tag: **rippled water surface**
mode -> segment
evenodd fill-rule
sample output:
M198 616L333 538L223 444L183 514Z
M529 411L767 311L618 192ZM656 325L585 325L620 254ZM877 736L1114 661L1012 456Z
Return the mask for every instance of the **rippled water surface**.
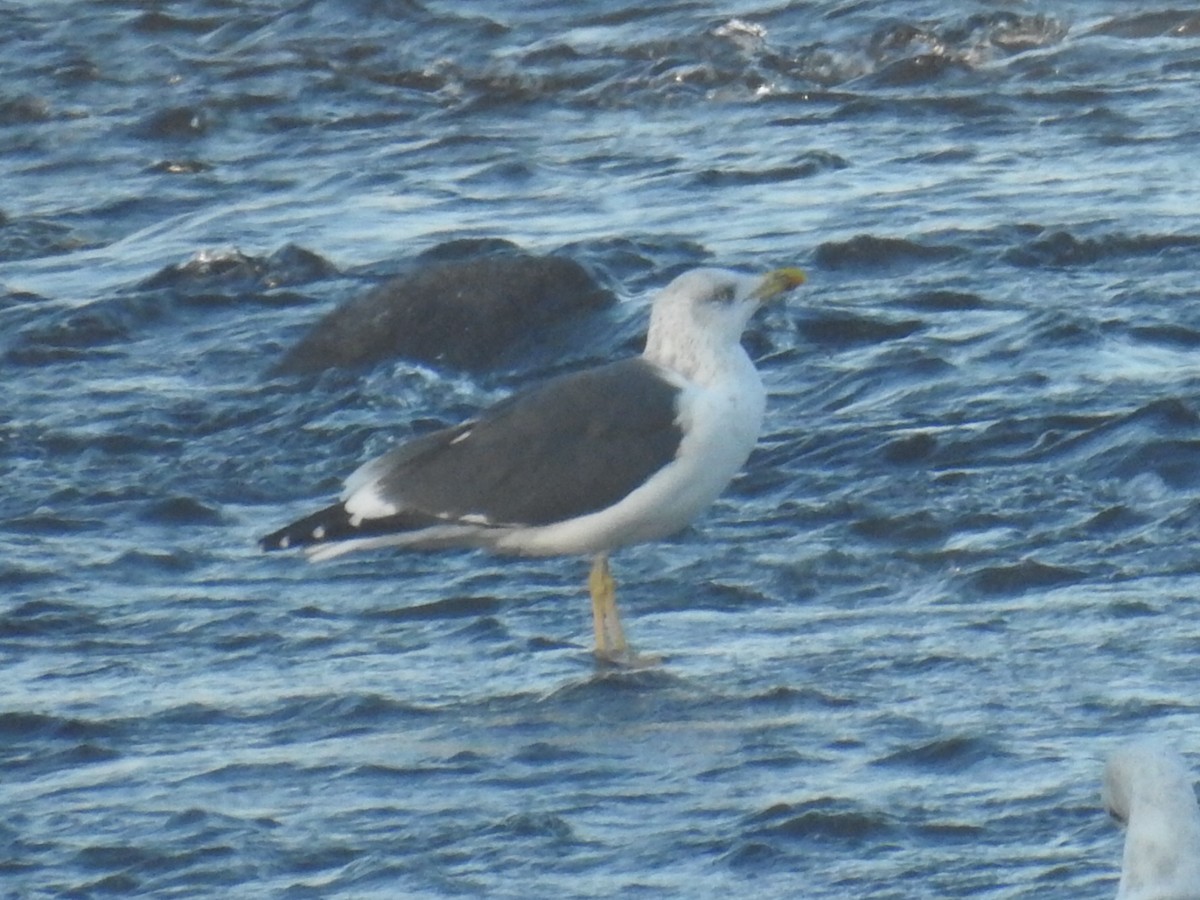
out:
M1200 560L1200 181L1197 177L1200 12L1125 2L707 3L284 2L0 3L0 437L4 483L0 553L0 889L4 897L1112 897L1122 839L1099 809L1100 761L1118 740L1158 731L1200 762ZM650 293L682 269L701 263L760 269L799 263L811 284L758 322L746 339L772 392L764 437L743 474L693 530L615 557L629 632L664 665L632 674L595 671L582 560L498 560L474 554L368 555L322 566L258 552L253 539L331 497L348 471L398 438L460 417L545 373L636 351ZM322 313L453 240L494 238L577 259L621 299L571 339L478 375L395 362L301 378L264 374Z

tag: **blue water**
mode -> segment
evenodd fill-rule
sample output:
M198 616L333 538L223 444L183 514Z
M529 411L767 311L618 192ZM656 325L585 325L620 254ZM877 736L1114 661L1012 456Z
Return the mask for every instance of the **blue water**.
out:
M315 2L76 3L0 3L0 459L0 895L6 897L979 897L1102 898L1114 895L1122 837L1099 808L1101 759L1120 740L1155 731L1200 763L1200 701L1195 662L1200 623L1200 181L1197 176L1200 13L1128 2L676 3ZM671 541L624 551L614 561L631 639L666 662L635 674L595 671L581 560L498 560L470 553L364 556L322 566L258 552L253 539L327 500L357 463L423 427L454 420L561 365L600 361L635 348L650 293L681 268L700 263L757 268L802 264L811 283L746 337L772 393L764 437L744 473L697 526ZM312 378L264 378L264 372L324 312L449 240L496 237L578 259L621 297L580 342L479 377L396 362Z

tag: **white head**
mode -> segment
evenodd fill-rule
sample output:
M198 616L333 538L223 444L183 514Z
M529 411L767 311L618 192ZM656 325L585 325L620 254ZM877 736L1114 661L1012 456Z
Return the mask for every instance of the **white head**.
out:
M1118 900L1182 900L1200 897L1200 812L1188 770L1182 756L1172 748L1155 740L1143 740L1122 747L1109 758L1104 772L1103 801L1109 813L1127 826Z
M646 358L692 377L700 377L704 371L720 366L725 357L735 353L744 356L740 343L741 336L752 315L766 302L803 283L805 276L799 269L790 268L774 270L764 275L752 275L717 268L697 268L679 275L658 294L653 303L645 353Z

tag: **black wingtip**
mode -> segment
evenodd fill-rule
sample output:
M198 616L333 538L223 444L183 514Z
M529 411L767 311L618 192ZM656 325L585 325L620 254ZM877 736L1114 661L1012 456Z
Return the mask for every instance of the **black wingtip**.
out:
M337 503L296 521L278 530L259 539L259 547L266 552L287 550L326 542L344 536L350 528L348 515L341 504Z
M447 520L441 517L406 510L394 515L371 519L352 517L341 502L333 504L259 539L258 544L264 552L273 552L385 534L418 530L429 526L446 524Z

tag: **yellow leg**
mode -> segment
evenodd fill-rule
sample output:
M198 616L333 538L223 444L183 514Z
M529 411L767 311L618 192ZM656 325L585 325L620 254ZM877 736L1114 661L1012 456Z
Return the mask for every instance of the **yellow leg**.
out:
M615 582L611 574L607 556L602 554L594 558L588 581L591 596L595 637L595 653L602 658L613 661L621 659L628 654L628 646L620 620L615 599Z
M597 658L602 662L626 668L640 668L654 666L661 662L661 658L654 656L643 656L634 652L628 645L620 619L615 596L615 584L606 555L600 554L595 557L589 576L588 583L591 596Z

